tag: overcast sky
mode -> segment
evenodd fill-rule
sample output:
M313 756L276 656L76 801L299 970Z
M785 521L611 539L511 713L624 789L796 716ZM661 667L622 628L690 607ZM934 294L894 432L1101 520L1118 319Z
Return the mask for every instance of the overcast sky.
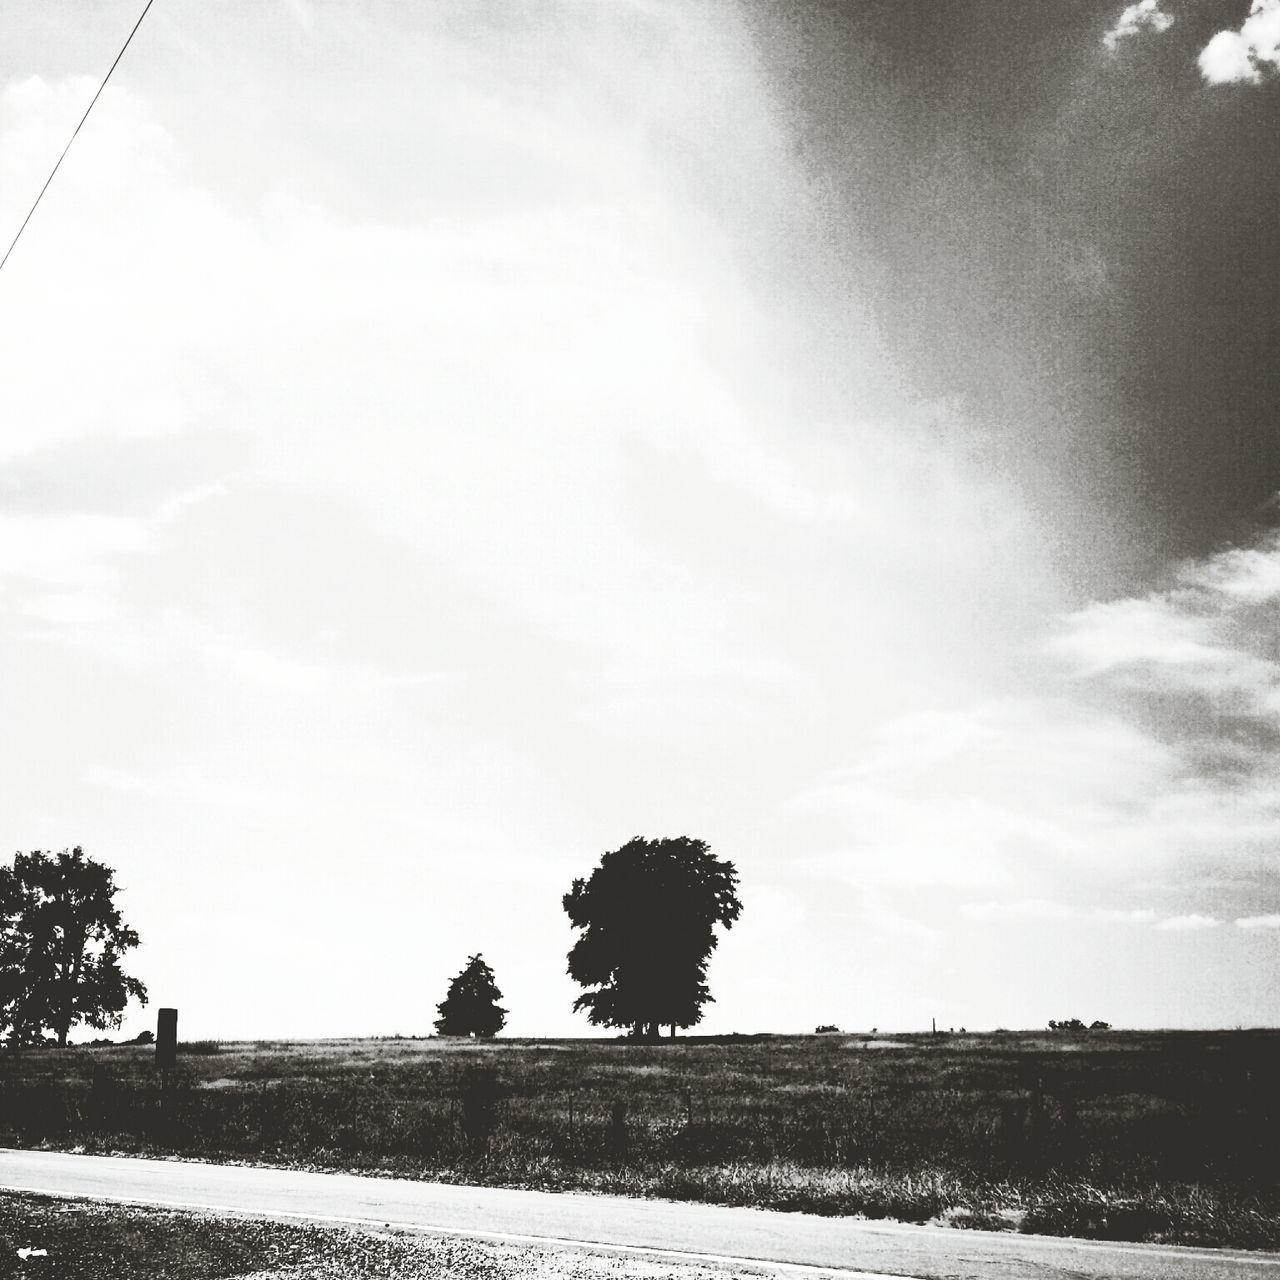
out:
M125 913L144 938L131 966L189 1037L425 1033L448 981L477 950L493 965L516 1035L587 1034L564 969L572 935L559 901L571 881L632 836L696 835L739 867L744 912L713 960L706 1031L1029 1026L1073 1016L1133 1026L1235 1026L1280 1022L1280 487L1279 0L1080 2L841 0L449 0L411 7L386 0L157 1L0 277L0 827L11 851L82 846L118 870ZM142 6L134 0L13 0L0 10L0 237L7 246Z

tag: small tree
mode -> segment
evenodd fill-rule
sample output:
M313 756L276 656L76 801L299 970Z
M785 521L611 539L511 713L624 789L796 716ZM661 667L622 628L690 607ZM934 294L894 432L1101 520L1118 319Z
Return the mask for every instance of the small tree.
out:
M46 1029L55 1032L59 1045L65 1046L71 1026L81 1023L99 1030L118 1027L130 998L146 1003L146 989L140 981L123 973L121 957L140 943L137 932L125 925L113 899L118 891L111 868L85 857L80 847L51 855L38 851L16 854L13 867L0 868L0 1022L15 1046L40 1039Z
M470 958L466 967L452 980L445 998L437 1007L440 1016L434 1024L438 1033L442 1035L491 1038L505 1025L507 1011L496 1004L503 996L496 986L493 971L477 953Z

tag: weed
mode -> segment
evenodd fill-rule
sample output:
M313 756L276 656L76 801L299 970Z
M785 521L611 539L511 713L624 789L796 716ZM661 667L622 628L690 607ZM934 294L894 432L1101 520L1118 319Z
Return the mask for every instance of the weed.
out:
M1280 1033L1122 1033L1077 1036L1054 1034L871 1037L853 1036L693 1038L653 1045L598 1041L476 1043L389 1038L375 1041L195 1042L214 1051L184 1049L163 1090L152 1050L144 1045L34 1051L0 1058L0 1128L29 1143L296 1163L506 1185L598 1190L739 1204L1121 1238L1264 1247L1280 1246L1280 1110L1268 1085L1280 1066Z

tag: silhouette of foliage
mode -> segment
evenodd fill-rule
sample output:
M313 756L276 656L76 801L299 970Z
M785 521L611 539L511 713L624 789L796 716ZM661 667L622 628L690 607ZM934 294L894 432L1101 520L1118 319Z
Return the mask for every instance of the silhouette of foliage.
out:
M86 857L78 846L73 851L17 853L12 867L0 868L0 1025L15 1046L41 1040L46 1029L56 1034L58 1044L65 1047L71 1026L82 1023L98 1030L118 1027L130 997L146 1003L146 989L140 981L125 974L120 964L124 953L139 945L138 933L125 925L113 898L118 891L111 868Z
M575 1011L586 1010L591 1024L629 1028L636 1038L657 1036L659 1026L688 1027L701 1021L703 1005L712 1000L706 981L707 962L718 941L714 926L731 927L741 911L734 865L712 857L706 842L689 837L648 840L637 836L619 849L606 853L588 879L576 879L562 903L574 927L583 931L568 954L568 975L587 989L575 1002Z
M471 956L465 968L452 980L445 998L436 1008L440 1016L434 1024L439 1035L491 1038L505 1025L507 1011L496 1004L503 996L496 986L493 972L480 954Z

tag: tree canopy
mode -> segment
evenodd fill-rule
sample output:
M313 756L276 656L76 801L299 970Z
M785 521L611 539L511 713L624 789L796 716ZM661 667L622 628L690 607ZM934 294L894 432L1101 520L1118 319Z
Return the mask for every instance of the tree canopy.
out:
M716 924L729 928L741 913L736 870L731 862L715 859L704 841L687 837L648 840L637 836L619 849L604 854L589 879L575 879L562 903L574 927L582 931L568 955L568 974L587 990L575 1000L574 1011L586 1010L591 1024L629 1028L636 1037L657 1035L659 1026L688 1027L701 1021L703 1005L713 1000L706 983L708 960L717 943Z
M78 846L73 851L16 853L12 867L0 867L0 1026L15 1045L36 1041L50 1030L64 1046L72 1026L82 1023L98 1030L118 1027L129 999L147 1000L144 984L122 971L122 956L140 944L138 934L124 923L114 899L118 891L112 869L91 859Z
M493 971L479 953L470 957L466 967L452 980L445 998L436 1008L440 1016L434 1025L440 1035L492 1038L505 1024L507 1012L496 1003L503 997L495 982Z

